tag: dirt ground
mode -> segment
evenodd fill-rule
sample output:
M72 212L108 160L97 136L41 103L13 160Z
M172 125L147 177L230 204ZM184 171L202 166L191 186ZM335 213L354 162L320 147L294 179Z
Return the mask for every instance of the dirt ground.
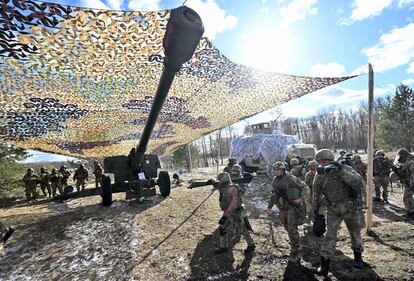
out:
M63 203L52 202L45 200L27 204L23 203L0 211L0 220L14 226L17 230L4 248L4 256L0 261L0 280L323 280L314 274L312 267L319 259L312 246L316 243L310 232L303 237L305 255L301 266L292 266L287 264L289 249L287 233L280 224L276 213L270 220L265 213L269 196L269 188L263 184L267 179L263 177L255 177L246 194L246 202L255 235L256 250L253 256L244 256L245 241L235 235L232 244L232 251L219 256L212 254L218 243L218 221L221 215L218 205L218 193L209 186L188 190L188 182L174 188L168 198L158 196L147 198L141 202L126 199L123 193L114 194L115 201L111 207L101 206L99 196L69 200ZM375 203L373 233L368 237L363 230L365 268L360 270L351 268L353 260L349 236L344 223L341 227L338 237L337 251L331 265L330 280L414 280L414 227L412 222L404 222L401 217L403 213L401 188L395 187L390 197L390 205ZM191 176L200 179L207 179L215 175L214 169L200 169ZM301 227L301 235L307 230ZM185 175L185 179L189 179L191 175Z

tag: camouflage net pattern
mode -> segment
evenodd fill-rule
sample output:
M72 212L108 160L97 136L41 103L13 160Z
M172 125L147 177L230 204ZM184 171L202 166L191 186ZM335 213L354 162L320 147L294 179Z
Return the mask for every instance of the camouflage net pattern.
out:
M90 9L33 1L13 0L0 0L0 140L26 148L84 158L102 158L115 155L127 155L131 148L137 145L152 103L162 71L164 55L162 41L170 14L169 10L149 12L132 11L128 12ZM208 133L309 93L353 77L327 78L302 77L261 71L235 63L226 58L206 37L202 39L191 60L184 64L175 79L153 132L147 151L163 155L169 153L178 147Z

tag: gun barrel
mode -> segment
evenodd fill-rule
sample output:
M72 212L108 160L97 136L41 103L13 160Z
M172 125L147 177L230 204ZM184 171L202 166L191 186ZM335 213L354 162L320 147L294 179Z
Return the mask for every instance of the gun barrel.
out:
M176 74L184 63L192 57L201 37L204 32L204 27L201 19L197 13L186 6L182 6L171 10L171 14L163 41L163 46L165 50L165 54L163 71L152 106L138 145L135 151L134 160L136 165L140 166L153 130L172 83Z

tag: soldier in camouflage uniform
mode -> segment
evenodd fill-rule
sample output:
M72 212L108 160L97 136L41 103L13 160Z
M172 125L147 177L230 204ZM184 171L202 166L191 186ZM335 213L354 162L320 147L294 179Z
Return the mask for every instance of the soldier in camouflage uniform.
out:
M49 179L50 179L52 192L52 197L55 198L56 196L56 192L58 189L61 196L63 193L63 185L62 180L63 176L60 174L56 168L53 168Z
M97 163L93 172L93 173L95 176L95 187L97 188L101 186L102 182L103 171L101 165L98 163Z
M339 162L345 159L346 151L342 150L340 152L340 156L337 160L337 162Z
M347 165L343 166L334 161L334 154L331 150L323 149L316 152L315 159L323 170L319 171L315 177L313 189L313 208L316 214L319 209L319 203L322 195L328 206L327 215L327 230L321 248L321 262L320 266L317 270L318 274L326 277L328 275L330 260L334 254L336 247L338 229L342 221L344 221L351 237L352 248L354 252L354 267L359 268L363 267L362 253L363 249L361 236L360 215L360 207L356 200L361 191L363 183L362 178Z
M62 177L61 176L62 185L63 189L67 187L68 185L68 180L71 175L71 172L66 169L68 168L64 165L62 165L58 172L60 173Z
M404 188L403 199L404 204L407 212L405 216L404 216L406 220L414 220L414 198L413 200L414 192L414 155L410 154L406 149L403 148L398 151L398 157L397 161L402 165L402 175L405 177L402 179L400 178L402 184Z
M288 233L291 248L288 262L299 263L301 258L301 244L298 230L298 226L304 223L305 213L305 202L310 192L309 187L301 180L289 173L286 173L286 165L282 162L276 162L273 166L275 174L272 183L272 192L268 206L268 215L271 216L272 212L272 207L276 204L279 209L279 217L285 229Z
M389 160L385 158L385 154L383 150L378 150L375 154L375 158L373 162L373 170L375 190L375 196L374 201L381 202L381 186L383 190L382 196L385 203L389 203L388 200L388 191L389 179L389 175L391 171L391 166Z
M296 158L294 158L290 160L290 164L291 168L290 173L294 176L302 180L304 180L306 172L306 171L303 165L300 165L299 160Z
M40 179L38 175L33 172L35 171L31 168L30 167L27 171L27 172L22 179L25 185L25 188L26 200L29 201L32 199L36 200L36 187L37 185L40 181Z
M307 200L306 201L306 209L307 215L309 220L312 221L314 217L312 202L313 196L313 184L314 178L316 174L318 164L314 159L307 164L307 169L310 170L306 173L305 178L305 182L308 186L310 190L310 195L309 195Z
M223 214L219 221L220 247L213 252L216 254L226 253L229 249L229 232L233 229L244 237L248 245L244 252L247 255L252 253L255 248L254 242L250 235L249 231L248 231L241 214L242 210L241 209L242 201L240 192L237 186L232 183L230 175L224 172L219 174L217 178L218 182L219 198L219 204Z
M51 197L51 185L49 180L50 174L45 166L40 169L40 186L43 193L45 197L47 196ZM47 189L47 193L46 195L46 191Z
M228 161L228 165L224 168L223 172L229 173L230 175L232 167L236 164L237 159L235 158L229 158Z
M84 164L80 164L78 169L76 170L75 171L73 178L73 179L76 183L75 182L76 186L78 192L85 189L85 184L89 177L89 173L87 169L85 169Z
M355 154L353 157L353 159L352 166L357 173L362 177L365 182L366 182L367 174L367 164L362 162L361 156L359 154Z

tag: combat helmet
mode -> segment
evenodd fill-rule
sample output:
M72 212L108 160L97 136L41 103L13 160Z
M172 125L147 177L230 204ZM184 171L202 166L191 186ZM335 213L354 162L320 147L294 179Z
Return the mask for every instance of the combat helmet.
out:
M398 150L397 154L401 157L408 157L410 153L404 148L400 148L402 149Z
M237 171L239 173L243 172L242 171L242 167L238 164L234 164L236 165L233 165L232 169L232 173L233 171Z
M329 160L334 161L335 157L333 151L328 149L321 149L320 151L319 149L315 155L315 159L316 161L325 160Z
M356 160L361 161L361 156L359 154L355 154L353 157L353 160Z
M43 172L47 171L47 168L45 167L41 167L40 171Z
M307 165L308 168L312 168L312 166L315 170L318 166L318 162L315 160L311 160L313 161L310 161Z
M385 156L385 152L382 150L377 150L375 154L375 157L383 156L384 157Z
M282 170L286 169L286 166L284 162L278 161L273 164L273 169L284 169Z
M296 158L294 158L290 160L290 164L291 166L296 165L300 164L299 163L299 160Z
M34 169L33 168L29 168L28 167L27 172L34 172Z
M229 182L229 183L231 182L231 178L229 174L230 173L224 172L222 173L221 173L217 176L217 180L220 181L225 182Z

